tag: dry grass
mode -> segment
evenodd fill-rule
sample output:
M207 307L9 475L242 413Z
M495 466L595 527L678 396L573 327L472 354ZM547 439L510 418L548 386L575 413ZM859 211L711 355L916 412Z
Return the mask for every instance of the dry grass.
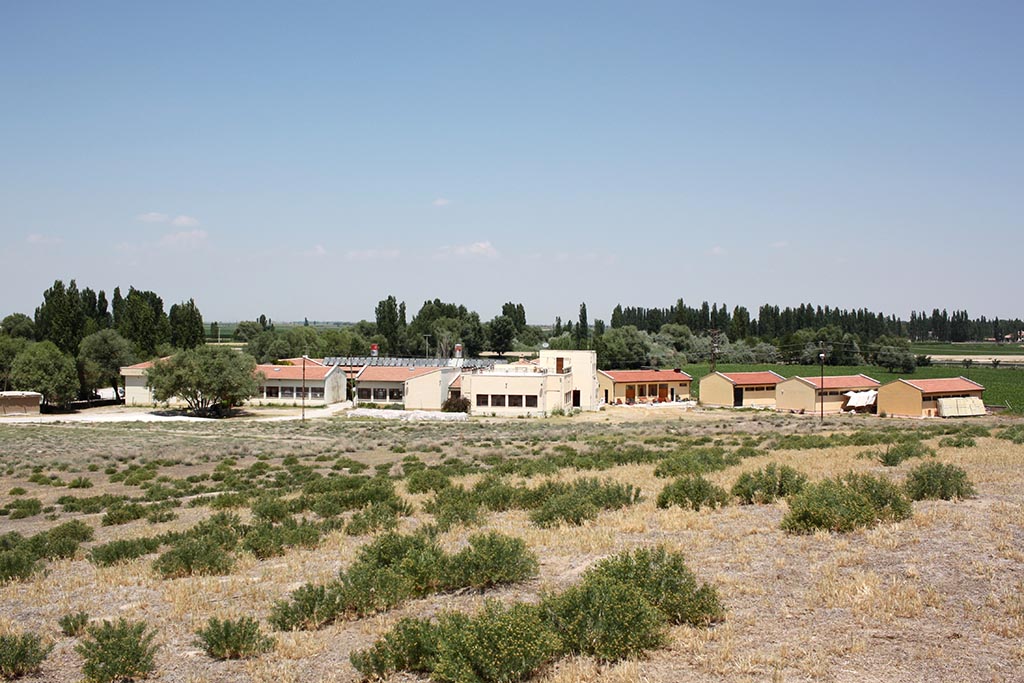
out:
M911 520L844 535L787 536L777 528L787 505L735 506L697 512L657 508L653 501L666 481L653 476L654 465L629 465L602 472L560 471L557 479L596 476L639 486L646 499L634 506L605 513L580 527L537 529L523 511L489 514L481 527L523 537L542 562L539 579L491 592L498 599L536 601L544 591L564 589L598 559L634 546L661 543L685 553L700 579L717 584L727 609L726 622L710 629L674 627L667 647L642 660L602 666L584 657L560 661L539 674L538 681L851 681L1022 680L1024 626L1024 447L992 438L978 438L976 448L938 448L938 459L964 467L980 492L977 498L956 503L934 501L915 503ZM85 610L94 618L143 618L159 631L159 680L178 681L352 681L357 677L347 658L405 616L429 617L443 610L480 608L486 596L465 592L430 597L366 619L336 623L319 632L277 633L275 650L249 662L213 662L195 646L194 631L211 617L254 616L264 621L273 603L304 583L328 581L351 562L358 547L367 540L335 532L323 537L319 547L261 561L241 552L230 576L162 580L151 569L152 555L107 569L92 566L81 549L75 559L50 562L42 575L0 587L0 631L34 629L58 643L43 671L43 680L68 683L81 678L72 640L61 636L55 620L68 612ZM14 471L0 476L0 502L14 485L51 505L61 494L137 493L137 489L109 483L101 469L117 456L173 458L182 461L160 473L181 477L210 471L227 454L249 464L261 453L271 454L271 463L294 454L310 465L315 454L345 455L370 464L402 460L417 445L442 444L444 453L414 453L431 463L452 455L521 454L567 442L578 449L596 438L628 443L666 434L708 434L716 438L742 433L818 431L822 428L796 417L759 414L610 411L578 419L472 422L465 425L396 426L334 420L305 427L285 423L131 427L54 425L43 427L0 426L0 454ZM890 469L858 456L863 446L820 450L773 451L707 477L728 489L741 472L776 462L798 468L814 481L853 470L903 478L915 461ZM100 466L93 488L75 492L27 483L27 454L41 464L69 463L66 480L90 462ZM175 522L99 527L99 515L82 517L96 528L96 543L187 528L210 513L204 508L181 507ZM2 518L4 529L32 533L54 524L40 516L15 522ZM455 528L440 538L446 549L460 548L477 529ZM825 430L876 425L859 418L833 421ZM400 522L407 531L425 522L419 514ZM406 496L419 509L431 495ZM456 481L470 487L480 475L469 475ZM406 445L407 453L392 453L394 444Z

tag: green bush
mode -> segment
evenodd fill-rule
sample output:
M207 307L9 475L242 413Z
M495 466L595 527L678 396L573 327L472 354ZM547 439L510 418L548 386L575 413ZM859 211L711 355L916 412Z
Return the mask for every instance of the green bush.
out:
M1024 444L1024 424L1018 424L1009 427L1001 431L997 436L997 438L1011 441L1016 444Z
M976 439L972 435L961 433L960 433L944 437L940 439L939 444L942 447L965 448L976 446Z
M442 412L458 412L469 413L471 408L470 400L468 398L460 396L461 397L450 397L443 402L441 409Z
M835 479L827 479L805 486L802 492L789 499L790 511L782 518L781 529L793 533L810 533L818 529L840 532L847 532L860 527L869 527L883 521L897 521L908 518L911 514L911 507L909 502L890 480L869 475L850 473Z
M90 478L84 477L78 477L66 483L69 489L80 489L89 488L93 487L93 483Z
M888 445L885 450L878 454L878 459L880 463L886 466L896 466L910 458L929 456L935 455L935 451L919 441L903 441L903 442Z
M115 622L106 621L87 628L88 637L76 645L75 649L84 659L82 670L86 680L90 683L111 683L125 679L146 678L155 670L155 655L157 648L152 642L156 631L149 631L145 622L133 622L122 618Z
M682 553L670 553L662 545L654 548L645 548L623 553L600 561L584 573L584 580L609 580L638 588L649 603L661 611L671 623L704 626L720 620L725 612L716 589L708 583L698 584L696 577L687 566Z
M468 587L481 590L500 584L519 582L536 576L539 568L536 556L528 550L525 542L521 539L508 536L493 531L488 533L469 536L469 547L453 555L447 562L445 583L453 587Z
M599 512L598 507L587 497L574 492L557 495L546 499L539 508L532 511L529 516L532 523L541 527L554 527L564 523L578 526L589 520L595 519Z
M32 632L22 634L10 634L0 635L0 677L11 679L40 672L42 663L53 648L53 644L44 644L40 636Z
M84 612L71 613L64 615L57 620L63 634L70 637L76 637L82 635L85 631L89 621L89 613Z
M73 556L80 543L91 540L93 536L93 529L87 524L79 520L73 520L59 525L47 531L35 535L26 541L27 546L39 557L48 559L65 558Z
M136 503L126 503L118 501L108 507L101 521L102 526L108 526L124 524L140 519L146 516L148 510L146 506Z
M424 511L434 515L436 525L440 530L446 531L457 525L473 526L478 524L481 520L480 502L472 493L459 486L451 486L435 494L434 498L424 505Z
M492 474L487 474L477 482L473 489L473 493L483 506L489 510L496 512L510 510L517 506L518 489L508 483L499 476Z
M301 630L314 630L334 621L341 612L340 596L336 585L321 586L308 584L293 591L289 600L278 601L273 605L268 621L277 629L282 631Z
M354 514L344 528L346 534L355 536L382 531L391 531L397 528L399 512L394 506L384 503L373 502Z
M921 464L909 472L905 484L905 489L911 500L918 501L928 499L937 499L946 500L961 499L974 496L976 492L973 485L970 481L965 470L954 465L934 462Z
M162 554L154 563L154 569L165 578L176 578L195 575L223 575L229 573L234 563L234 559L215 538L202 537L200 538L184 538Z
M672 454L655 468L655 476L662 478L669 478L690 475L703 474L724 469L740 462L741 457L727 452L722 447L712 446L714 447L694 448Z
M566 649L571 653L590 655L601 661L614 661L637 656L664 644L666 619L663 613L647 601L641 589L600 575L595 575L560 594L545 598L542 604L546 619L555 633L559 634Z
M279 498L269 497L263 497L252 506L252 510L254 518L261 521L272 523L280 523L291 517L291 513L287 502Z
M406 487L409 493L426 493L432 491L438 493L451 486L450 478L442 471L436 468L428 468L415 471L409 474L406 480Z
M689 475L678 479L664 487L659 494L656 502L659 508L667 508L673 505L698 511L703 507L713 508L724 506L728 501L728 492L699 475Z
M206 626L197 631L198 643L210 657L217 659L241 659L255 656L272 648L274 644L273 638L263 635L260 631L258 620L248 617L244 617L237 620L220 620L212 616Z
M743 472L731 489L731 494L739 499L741 504L770 504L780 497L787 497L800 492L807 481L807 477L793 468L787 466L770 463L763 468L752 472Z
M42 504L40 500L36 498L30 498L26 499L17 499L9 503L7 507L10 512L10 519L15 520L34 516L42 513Z
M368 649L360 651L353 651L350 655L350 662L365 679L382 678L399 671L407 671L419 673L428 673L433 669L438 647L438 627L428 620L404 618Z
M89 556L90 561L99 566L109 566L140 557L157 551L161 545L160 538L136 538L117 540L93 547L90 551Z
M13 580L24 580L29 578L40 566L37 556L24 547L19 547L9 550L0 551L0 585Z
M562 646L559 636L544 622L541 611L537 606L524 604L505 606L493 601L488 601L481 612L472 617L456 614L443 615L439 620L437 653L431 676L433 680L460 683L464 681L478 681L484 683L502 683L525 680L541 666L554 658L560 653Z

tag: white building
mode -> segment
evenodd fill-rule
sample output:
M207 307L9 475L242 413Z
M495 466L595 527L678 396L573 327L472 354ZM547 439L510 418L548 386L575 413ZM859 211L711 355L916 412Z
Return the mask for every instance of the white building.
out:
M543 350L537 360L495 366L491 368L463 372L461 379L461 395L469 399L471 414L507 416L546 416L557 410L568 412L575 408L591 411L598 409L598 387L595 351L577 351Z

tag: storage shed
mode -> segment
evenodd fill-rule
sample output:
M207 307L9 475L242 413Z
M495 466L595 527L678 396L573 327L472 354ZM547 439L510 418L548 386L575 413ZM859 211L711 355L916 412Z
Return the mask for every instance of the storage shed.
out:
M880 382L863 374L852 375L817 377L806 377L796 376L779 382L776 388L776 410L800 413L814 413L823 410L827 413L837 413L845 409L849 398L846 393L873 390L880 388Z
M618 370L598 371L599 394L605 404L653 403L689 399L692 380L690 375L680 370Z
M916 379L899 379L882 386L878 389L877 407L879 415L919 417L983 415L985 410L982 398L984 389L982 385L961 376L956 378ZM967 401L952 401L948 399L971 399Z
M699 399L702 405L724 407L775 407L777 384L786 379L773 371L757 371L755 372L737 372L729 373L715 372L701 378L699 385L700 389Z

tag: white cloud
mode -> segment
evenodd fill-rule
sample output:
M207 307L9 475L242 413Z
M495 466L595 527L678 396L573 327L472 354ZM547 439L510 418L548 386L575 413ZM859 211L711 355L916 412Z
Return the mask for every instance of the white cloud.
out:
M152 223L165 223L169 221L171 217L166 214L158 212L148 212L139 215L135 218L143 222Z
M437 256L442 257L452 256L462 258L480 258L493 259L499 257L500 254L490 241L481 241L463 245L458 245L441 247L437 252Z
M37 245L51 246L58 245L63 243L63 239L59 237L41 235L41 234L34 233L28 235L26 238L26 242L30 244Z
M778 241L771 243L771 247L775 249L783 249L788 247L789 243L786 241Z
M710 250L710 254L714 256L722 256L727 253L726 249L720 246L715 246Z
M178 248L195 248L204 244L208 238L208 234L205 230L198 229L194 230L166 234L159 240L159 246L163 247Z
M366 249L364 250L351 250L345 253L346 260L353 261L367 261L390 260L397 259L400 255L399 249Z
M327 255L327 251L325 247L319 244L312 249L311 254L315 256L323 256Z
M183 215L179 215L170 220L171 224L177 227L196 227L200 225L200 221L194 217Z
M448 206L451 202L448 198L440 198L440 197L433 200L432 205L436 207L440 208Z

